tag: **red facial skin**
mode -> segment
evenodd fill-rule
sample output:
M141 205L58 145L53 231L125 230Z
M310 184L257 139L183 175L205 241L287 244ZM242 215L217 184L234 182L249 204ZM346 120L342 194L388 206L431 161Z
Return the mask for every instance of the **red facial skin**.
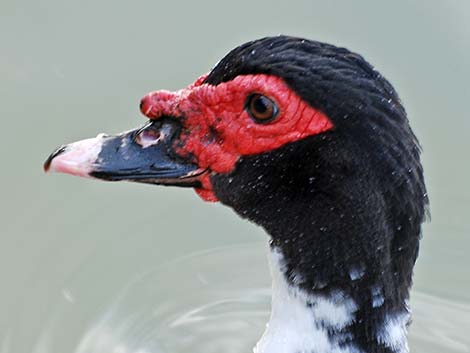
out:
M216 86L202 83L206 76L202 76L187 88L174 92L161 90L149 93L141 100L141 112L152 120L165 116L181 118L183 129L176 150L182 156L193 156L200 168L217 173L229 173L233 171L237 162L241 156L257 154L273 150L291 142L332 129L333 125L324 113L313 108L305 102L278 77L261 74L254 75L241 75L228 82L221 83ZM275 102L279 110L275 119L263 125L252 119L246 108L247 97L254 93L262 94ZM209 173L205 173L202 179L202 188L196 189L200 197L207 201L217 201L209 177Z

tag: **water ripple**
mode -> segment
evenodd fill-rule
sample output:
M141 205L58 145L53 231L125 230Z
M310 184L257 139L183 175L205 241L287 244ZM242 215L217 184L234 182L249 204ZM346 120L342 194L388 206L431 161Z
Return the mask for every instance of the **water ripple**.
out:
M70 288L64 288L62 295L65 300L59 303L34 346L33 353L61 353L65 352L84 353L186 353L190 351L194 353L234 353L251 352L252 348L264 330L270 311L270 285L269 274L264 256L260 256L261 247L252 244L216 249L186 256L141 274L116 294L115 298L92 317L77 334L74 340L61 340L64 330L74 326L80 306L79 301ZM414 320L410 334L410 344L412 351L426 353L470 353L470 343L467 332L470 325L470 306L442 299L423 293L414 291L412 297L412 307L414 311ZM8 348L4 345L2 352L6 353ZM239 262L242 253L244 263Z

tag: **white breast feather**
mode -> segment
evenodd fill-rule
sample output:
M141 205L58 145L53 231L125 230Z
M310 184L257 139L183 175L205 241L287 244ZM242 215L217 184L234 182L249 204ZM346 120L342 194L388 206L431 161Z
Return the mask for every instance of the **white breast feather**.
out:
M341 329L354 322L354 313L357 309L355 302L350 298L346 298L339 291L329 297L313 296L306 293L299 288L290 286L284 275L283 268L284 259L281 253L273 250L269 259L273 283L272 306L271 317L264 334L254 349L254 353L356 353L360 352L353 344L341 347L336 343L330 340L327 329Z

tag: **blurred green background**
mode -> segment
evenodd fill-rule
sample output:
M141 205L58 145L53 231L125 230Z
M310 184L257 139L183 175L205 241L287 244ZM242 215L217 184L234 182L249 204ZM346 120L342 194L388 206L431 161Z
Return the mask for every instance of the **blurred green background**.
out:
M1 173L0 194L0 347L19 347L13 353L28 352L57 303L65 298L77 305L84 318L88 317L104 306L115 293L139 273L179 256L220 246L262 242L266 238L261 230L241 220L221 205L204 203L190 190L121 183L104 183L59 175L44 175L41 164L56 146L104 132L112 133L131 128L145 122L138 110L139 99L149 91L161 88L179 89L210 69L230 49L248 40L283 33L329 42L361 53L394 84L407 109L411 123L424 148L423 160L431 202L432 222L426 225L421 253L416 270L414 289L456 302L470 303L469 211L470 150L468 104L470 100L470 2L462 0L438 1L247 1L164 1L58 0L24 1L2 0L0 4L0 115L2 131L0 142ZM77 322L69 330L79 332L85 324ZM178 277L162 286L178 286ZM224 270L215 265L214 270L224 276ZM75 283L74 293L66 283Z

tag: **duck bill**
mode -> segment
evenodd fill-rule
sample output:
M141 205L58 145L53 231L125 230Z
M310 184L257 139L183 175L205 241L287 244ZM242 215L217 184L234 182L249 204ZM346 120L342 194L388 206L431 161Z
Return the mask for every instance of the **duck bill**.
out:
M168 118L150 122L144 127L112 136L101 134L96 137L79 141L59 148L50 155L44 164L44 171L49 172L59 172L84 177L95 178L110 181L131 181L144 183L196 187L201 187L200 177L206 172L190 161L183 158L176 154L174 147L178 142L180 130L177 120Z

